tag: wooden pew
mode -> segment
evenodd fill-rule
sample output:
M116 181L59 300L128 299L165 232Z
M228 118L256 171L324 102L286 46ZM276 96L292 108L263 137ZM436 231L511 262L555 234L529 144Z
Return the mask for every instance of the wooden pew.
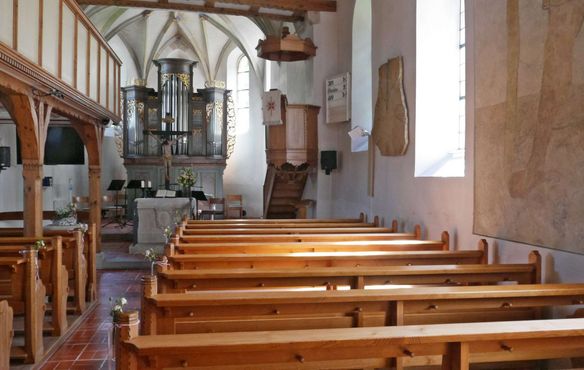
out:
M303 243L308 242L367 241L408 240L421 240L421 230L418 224L414 233L360 233L338 234L298 234L294 235L278 234L252 235L188 235L180 236L180 243L208 243L243 242L249 243L266 242L274 243L289 242Z
M93 301L96 299L96 285L97 281L96 268L96 254L97 242L96 237L97 233L96 229L96 225L92 223L88 223L88 229L85 235L82 235L83 245L84 244L83 252L87 267L87 278L85 295L88 301ZM2 227L0 230L0 236L22 236L22 227ZM7 219L14 220L14 217L21 216L23 212L5 212L0 214L0 220ZM67 238L67 231L49 230L44 231L45 236L53 236L60 235ZM45 211L44 214L45 220L52 213ZM79 307L82 303L81 299L78 303L78 310L82 311L82 307Z
M44 239L46 247L38 252L40 264L40 276L43 283L47 288L48 295L51 299L52 333L55 336L60 336L65 333L68 326L67 317L68 280L68 271L66 267L63 263L62 236L56 236L49 239ZM30 249L34 242L38 240L37 238L22 238L13 237L9 238L0 238L0 256L13 256L18 257L21 253L21 251Z
M142 278L142 300L141 335L278 330L409 325L494 321L526 320L541 319L540 307L584 304L584 284L543 284L439 287L423 287L383 290L249 292L212 292L157 294L157 277L148 275Z
M371 227L347 227L317 228L308 227L300 228L240 228L212 229L187 229L179 227L176 232L180 236L195 236L232 235L236 236L245 235L278 235L329 234L376 234L393 233L393 228Z
M285 228L230 228L218 230L216 229L187 229L179 227L177 231L178 236L215 235L219 234L224 235L286 235L309 234L375 234L392 233L393 229L386 227L307 227Z
M513 281L522 284L533 284L541 282L541 257L536 250L529 254L529 264L467 265L407 266L371 267L329 267L274 269L231 269L173 270L159 272L159 288L161 293L180 293L185 291L254 289L304 287L325 287L330 290L340 286L348 286L352 289L363 289L367 286L416 285L426 284L443 285L493 284L506 281Z
M8 369L10 361L10 353L14 331L13 330L13 311L6 300L0 300L0 369Z
M388 266L433 265L454 265L487 263L488 254L486 242L479 244L479 250L449 251L388 251L330 252L271 253L255 254L251 253L239 254L181 254L169 256L170 269L201 269L260 268L298 268L331 267Z
M67 230L44 230L44 237L62 236L63 263L66 267L68 271L69 281L69 294L72 295L75 305L75 310L78 314L84 312L86 307L86 297L88 278L88 266L85 249L88 243L85 240L83 233L79 230L65 231ZM33 244L39 238L24 238L22 228L0 228L0 251L3 244L21 244L27 246Z
M190 225L199 225L212 224L210 225L239 223L250 224L270 224L289 223L306 224L329 223L367 223L367 216L362 212L358 218L352 219L343 219L341 218L337 219L333 218L325 219L235 219L213 220L204 220L182 219Z
M181 242L177 235L173 236L170 243L165 246L165 255L170 256L177 254L199 254L212 253L216 254L225 253L229 254L236 253L285 253L308 252L383 251L449 250L449 235L447 231L443 231L440 240L400 240L378 241L348 241L326 242L307 242L303 243L293 242L281 242L277 243L267 242L258 242L246 243L238 242L208 243L210 244L200 243L190 244Z
M46 309L45 305L46 289L39 275L37 252L32 251L18 257L0 257L0 299L6 300L11 307L15 316L24 316L24 347L13 347L11 351L11 357L29 363L35 363L41 358L44 352L43 339L43 323Z
M184 222L180 225L187 230L209 229L212 230L220 230L233 228L256 229L280 229L291 228L289 229L298 228L338 228L342 227L357 228L369 228L379 226L374 223L366 223L358 222L354 223L346 222L332 222L310 223L280 222L282 223L248 223L242 222L222 223L214 224L210 223L202 224L195 224ZM397 232L397 230L392 228L393 232Z
M119 337L122 342L117 364L119 370L179 368L204 369L252 369L256 370L317 369L354 369L385 368L394 363L394 358L403 359L404 366L427 365L427 356L440 356L443 370L469 369L471 363L486 363L563 358L577 356L584 352L584 319L564 319L512 322L448 324L392 327L352 328L247 332L138 336L137 313L122 314L122 329Z

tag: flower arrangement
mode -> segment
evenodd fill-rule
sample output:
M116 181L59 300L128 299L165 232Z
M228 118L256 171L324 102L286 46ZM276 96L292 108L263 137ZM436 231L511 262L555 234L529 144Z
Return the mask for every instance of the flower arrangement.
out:
M45 244L44 240L38 240L32 245L32 249L38 251L42 249L46 248L46 244Z
M157 261L159 259L159 255L155 252L153 248L149 248L151 249L147 249L144 254L146 260L153 262Z
M195 175L192 169L193 168L183 168L180 173L177 179L177 183L181 185L184 188L190 188L195 185L197 179L197 175Z
M112 303L112 307L110 311L110 316L112 316L114 322L116 322L120 313L123 313L124 306L127 304L127 299L123 297L118 298L114 300L111 296L108 300Z
M164 228L163 234L167 243L169 242L174 232L173 228L169 226L168 226Z
M76 216L76 208L75 204L71 203L70 203L65 206L65 207L55 210L55 213L56 219L62 219Z
M79 226L79 230L84 234L86 234L88 230L88 224L84 223L80 223Z
M70 226L78 224L77 223L76 206L72 203L68 203L65 207L55 210L55 220L52 222L56 225L65 226Z
M151 265L151 274L153 277L154 273L154 266L158 265L160 266L164 266L168 265L168 262L166 256L162 256L157 254L154 250L155 249L151 248L145 251L144 255L146 260L150 261Z

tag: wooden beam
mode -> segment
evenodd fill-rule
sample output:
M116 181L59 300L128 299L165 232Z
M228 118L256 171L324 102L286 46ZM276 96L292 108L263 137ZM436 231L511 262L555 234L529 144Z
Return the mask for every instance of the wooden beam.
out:
M265 8L295 11L313 11L336 12L337 8L337 2L334 0L222 0L221 3L226 3L255 6Z
M254 11L229 8L181 3L172 3L152 2L141 0L78 0L79 5L96 5L109 6L132 7L152 9L172 10L222 14L230 15L251 16L258 16ZM276 4L280 4L280 6L271 4L271 1L257 0L226 0L221 2L241 5L246 4L251 6L262 7L265 9L272 9L296 11L300 10L304 13L306 11L299 8L309 8L310 1L304 1L308 4L302 4L298 1L298 8L292 8L288 9L282 8L284 1L275 1ZM305 16L275 14L262 11L261 15L271 19L289 22L303 21Z

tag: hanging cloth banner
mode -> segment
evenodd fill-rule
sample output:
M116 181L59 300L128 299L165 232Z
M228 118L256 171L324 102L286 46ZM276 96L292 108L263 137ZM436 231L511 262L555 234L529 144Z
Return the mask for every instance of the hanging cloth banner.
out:
M287 103L286 96L282 94L281 90L272 90L263 93L262 101L263 121L264 125L280 125L284 124L285 118L285 106Z

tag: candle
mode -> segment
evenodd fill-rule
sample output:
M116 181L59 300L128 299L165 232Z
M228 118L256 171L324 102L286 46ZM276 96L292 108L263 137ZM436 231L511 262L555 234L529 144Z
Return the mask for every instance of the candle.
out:
M152 186L151 181L148 181L147 184L149 186L147 186L149 189L153 187Z
M145 181L141 181L141 188L144 188L145 186Z

